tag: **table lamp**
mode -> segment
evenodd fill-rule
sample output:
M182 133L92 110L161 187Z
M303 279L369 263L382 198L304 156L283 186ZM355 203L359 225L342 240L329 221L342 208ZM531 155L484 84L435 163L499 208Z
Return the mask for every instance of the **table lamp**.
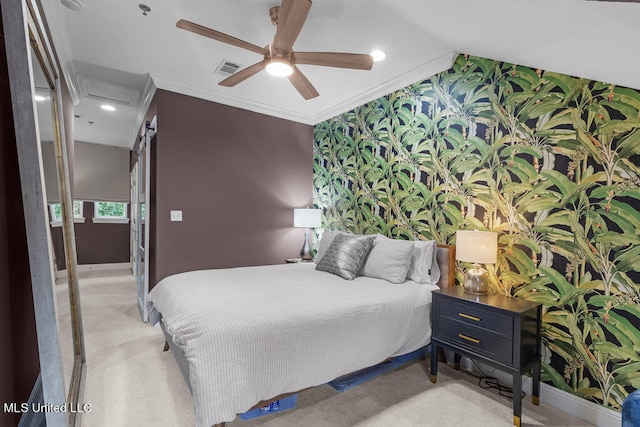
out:
M311 261L313 257L311 246L310 228L316 228L321 226L321 209L316 209L303 208L299 209L294 209L294 227L305 227L305 239L302 247L300 251L300 256L303 261Z
M493 232L482 231L458 230L456 234L456 260L466 262L472 263L472 267L465 272L463 283L465 291L474 294L484 294L488 293L489 285L487 271L479 265L482 264L495 264L497 261L497 233Z

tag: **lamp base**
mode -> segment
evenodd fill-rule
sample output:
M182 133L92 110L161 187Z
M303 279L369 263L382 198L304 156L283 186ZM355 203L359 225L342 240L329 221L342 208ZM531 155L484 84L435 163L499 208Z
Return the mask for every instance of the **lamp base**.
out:
M472 268L468 269L464 275L463 284L464 290L469 293L481 295L483 294L487 294L489 291L488 275L485 269L481 268L478 264L473 264Z
M302 261L311 261L313 258L313 254L311 249L310 240L310 231L308 227L307 227L305 231L305 239L302 247L300 251L300 256Z

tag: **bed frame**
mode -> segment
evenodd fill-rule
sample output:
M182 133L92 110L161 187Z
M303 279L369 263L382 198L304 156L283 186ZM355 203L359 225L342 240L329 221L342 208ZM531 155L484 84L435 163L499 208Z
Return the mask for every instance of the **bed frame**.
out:
M438 244L436 258L441 271L441 276L438 284L441 288L446 287L455 286L455 246ZM190 391L192 392L190 381L188 361L180 348L173 342L172 338L168 333L161 318L160 323L161 329L166 339L163 351L171 350ZM276 401L304 391L305 389L279 395L267 400L261 401L248 410L250 410L262 407ZM214 424L214 427L225 427L225 423ZM443 353L440 357L444 357Z

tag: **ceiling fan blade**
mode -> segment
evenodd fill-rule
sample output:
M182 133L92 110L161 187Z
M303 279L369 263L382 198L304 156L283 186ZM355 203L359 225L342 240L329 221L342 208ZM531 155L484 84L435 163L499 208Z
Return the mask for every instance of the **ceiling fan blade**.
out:
M225 79L218 83L219 85L228 87L232 87L254 75L261 71L266 67L267 61L263 60L264 61L259 62L241 70L237 72L231 76Z
M329 52L292 52L292 60L297 64L304 64L324 66L344 68L355 69L370 70L373 65L373 59L371 55L365 54L337 53Z
M238 47L243 48L261 55L266 55L269 53L266 49L242 40L203 26L183 19L181 19L176 23L176 27L222 42Z
M293 67L294 71L288 78L293 85L303 97L307 101L320 95L308 79L304 75L296 66Z
M273 46L278 50L289 52L292 50L293 45L299 34L310 10L312 4L311 0L283 0L279 10L276 33L274 37Z

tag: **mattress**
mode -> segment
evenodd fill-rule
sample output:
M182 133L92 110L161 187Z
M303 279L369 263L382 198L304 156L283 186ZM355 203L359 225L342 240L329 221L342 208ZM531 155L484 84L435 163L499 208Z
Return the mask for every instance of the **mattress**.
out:
M178 274L165 278L149 294L149 305L152 322L157 322L161 316L166 330L187 358L197 424L202 427L230 421L259 402L283 394L326 383L338 377L378 363L389 357L408 353L429 343L431 332L430 316L431 292L438 286L420 284L410 281L400 284L392 284L383 280L363 277L348 281L332 274L315 270L313 262L279 265L196 271Z

